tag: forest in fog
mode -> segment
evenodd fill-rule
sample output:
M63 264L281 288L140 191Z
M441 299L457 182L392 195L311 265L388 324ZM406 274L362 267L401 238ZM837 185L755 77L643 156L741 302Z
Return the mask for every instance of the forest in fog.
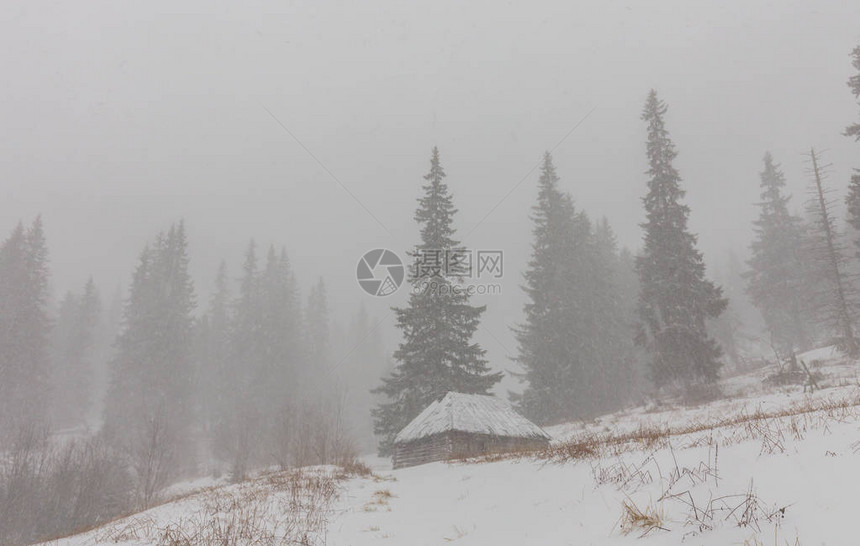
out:
M213 207L211 225L172 209L155 230L121 238L120 247L105 244L89 272L86 259L68 259L75 226L52 207L23 210L0 227L0 352L0 544L25 544L67 534L156 503L167 486L203 475L239 482L260 469L349 463L368 453L390 456L395 435L429 405L449 392L500 396L541 427L591 418L670 395L694 405L721 397L719 378L772 363L787 369L799 366L795 354L832 344L849 357L860 357L860 84L860 46L826 62L850 74L848 81L817 82L853 103L855 116L806 134L792 134L793 155L780 146L744 150L758 162L719 197L728 210L753 208L754 222L728 212L715 225L706 199L689 200L686 190L700 183L688 167L732 162L695 145L694 126L673 110L673 100L686 101L683 88L629 90L637 102L636 155L619 152L613 163L636 166L623 191L577 163L589 151L560 149L579 123L536 156L528 143L529 165L522 180L474 180L483 159L466 137L427 139L409 161L386 171L387 150L362 150L355 163L373 163L367 185L396 188L365 203L303 143L273 109L264 118L283 141L300 144L300 157L342 190L374 229L381 226L391 238L372 236L329 201L294 190L284 201L315 216L287 229L219 223L233 203ZM356 264L366 251L390 247L406 264L405 279L392 296L365 293L356 280ZM478 284L456 267L455 256L484 249L504 251L504 277L498 293L474 293ZM821 148L818 130L852 142L853 155ZM501 204L516 208L515 221L478 230ZM248 196L249 218L271 205L272 197L262 192ZM782 127L751 125L761 142L785 137ZM56 271L55 253L74 263L75 276ZM431 253L442 260L437 270L422 268L417 260ZM115 229L138 222L130 207ZM350 255L336 241L356 237ZM407 221L390 226L381 209ZM531 193L506 200L522 183ZM231 231L222 246L218 230Z

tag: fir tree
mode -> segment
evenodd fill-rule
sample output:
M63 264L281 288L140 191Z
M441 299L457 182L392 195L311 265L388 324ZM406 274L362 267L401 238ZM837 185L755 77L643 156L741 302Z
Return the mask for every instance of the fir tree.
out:
M295 279L285 252L278 253L270 246L263 269L259 271L255 245L252 240L247 250L238 296L234 306L234 326L232 330L232 348L240 392L264 414L271 413L286 393L295 394L301 392L297 387L300 361L304 355L301 328L301 313Z
M528 300L525 306L526 321L515 330L519 346L518 362L524 370L521 377L527 384L522 394L513 394L512 398L526 415L539 422L546 423L587 416L615 407L627 398L632 381L630 375L632 352L630 323L625 313L615 277L620 267L614 234L605 219L593 227L585 212L575 212L570 196L558 189L559 180L551 156L547 152L541 170L538 199L532 213L534 242L524 287Z
M860 259L860 170L855 169L855 173L852 175L846 202L848 210L848 223L853 229L853 234L855 250L855 257ZM860 99L860 45L853 50L853 66L859 72L850 78L848 84L855 98ZM847 127L846 136L853 136L856 140L860 141L860 122Z
M308 398L306 375L302 369L306 353L302 328L302 315L297 284L285 251L278 252L270 245L263 268L259 267L255 243L251 241L247 249L238 294L233 304L228 349L229 361L225 366L225 377L230 385L223 404L223 416L215 430L216 455L232 464L231 472L234 479L242 479L250 464L263 464L273 448L270 444L275 441L272 431L275 421L287 404Z
M636 262L640 281L639 316L641 329L636 338L649 349L652 380L658 388L675 382L688 388L698 383L712 383L719 377L721 349L707 333L706 320L720 315L728 305L719 288L705 278L705 267L702 255L696 248L696 236L690 233L687 226L689 208L681 202L685 192L680 185L682 179L672 164L677 153L663 122L667 108L652 89L641 117L648 123L647 155L649 162L648 192L643 201L646 214L644 247Z
M849 78L848 85L852 93L856 99L860 100L860 46L856 46L852 53L852 66L859 72ZM848 126L845 132L846 136L853 137L858 141L860 141L860 122Z
M242 393L250 388L249 379L255 369L262 365L258 362L260 349L263 344L262 334L263 330L263 321L259 306L262 299L261 290L261 282L255 241L251 240L247 248L242 268L242 274L236 299L233 304L233 325L231 331L231 357L237 372L244 372L235 377L234 392Z
M629 400L635 388L637 377L634 368L636 358L633 340L634 324L630 310L626 303L635 300L635 290L625 290L621 279L626 275L636 276L630 263L623 260L618 251L616 237L607 219L603 218L595 225L592 263L589 269L591 277L590 292L593 303L593 319L590 340L599 372L595 384L598 389L598 397L592 396L594 412L610 411L619 407Z
M113 435L119 436L123 429L131 422L136 411L142 407L144 398L142 386L146 384L150 365L146 349L147 332L154 330L151 306L153 301L149 293L152 289L150 280L153 256L151 248L147 244L140 254L137 265L133 274L128 296L123 307L121 327L115 343L116 354L110 364L110 382L106 398L103 430L109 437Z
M629 354L630 360L627 379L627 402L635 396L644 392L647 388L647 378L648 374L647 355L643 348L635 343L635 335L638 323L638 298L640 291L639 279L636 269L636 256L627 248L623 246L617 254L614 277L621 308L621 320L625 328L626 339L625 352Z
M256 349L262 352L260 356L262 367L257 378L260 382L256 391L264 403L263 411L267 414L277 411L282 406L285 392L299 397L307 385L307 373L302 369L307 352L302 329L302 312L297 282L285 250L277 251L271 245L261 277L258 308L262 315L261 345Z
M231 464L232 477L237 480L244 477L252 447L256 444L261 419L258 400L254 397L254 379L262 365L263 321L260 307L261 295L261 282L255 241L251 240L246 250L237 295L231 306L231 316L229 332L228 355L223 371L223 396L220 403L219 414L213 433L214 452L217 457Z
M68 293L60 304L53 334L52 408L53 412L52 422L54 426L65 427L85 425L87 421L95 394L93 389L95 370L95 338L101 311L100 297L91 278L81 294Z
M51 325L47 311L48 288L47 248L41 218L37 217L27 230L20 222L0 247L0 335L0 439L23 424L44 423L48 417L50 382L50 356L49 349Z
M324 280L320 277L310 291L304 316L305 320L306 336L308 347L308 362L311 376L318 382L322 380L323 376L327 373L330 362L330 326L327 294Z
M786 179L769 152L764 155L764 168L760 174L761 199L759 217L754 223L756 236L751 245L750 269L745 275L747 282L747 292L760 312L770 333L776 348L787 354L792 351L808 349L812 341L812 333L809 323L809 300L805 298L806 290L805 260L802 254L803 236L802 220L788 211L789 196L783 194Z
M197 405L203 426L210 436L214 435L219 422L226 418L227 404L231 391L235 388L229 369L230 361L229 346L230 326L230 294L227 264L222 260L217 271L214 290L207 312L198 323L198 340L196 377L198 401Z
M379 326L380 322L374 321L367 311L366 306L362 303L350 322L349 326L343 335L335 335L333 326L332 343L337 345L333 352L336 356L343 355L336 369L338 373L340 386L343 393L345 407L352 408L346 417L357 441L361 449L369 450L376 446L373 436L373 421L371 414L375 399L370 390L379 383L379 378L392 372L388 358L384 350Z
M854 257L860 259L860 172L852 175L845 201L847 210L847 223L853 232L852 235L854 250Z
M485 394L501 379L501 373L491 373L482 347L472 340L485 306L471 306L466 291L452 289L452 279L445 276L436 276L431 279L435 285L431 286L419 267L414 267L408 277L413 287L407 307L394 309L403 339L394 355L398 365L375 391L386 396L387 400L374 409L375 433L381 437L380 453L388 453L394 436L425 407L449 391ZM438 148L433 148L430 171L424 178L427 182L423 187L424 195L420 198L415 220L420 226L421 240L413 254L418 258L459 249L459 242L454 239L453 217L456 212L445 178L446 174L440 163Z
M105 411L104 430L108 438L118 445L139 453L152 448L155 435L160 443L158 447L161 456L169 454L177 465L188 452L193 413L192 383L193 375L193 312L195 305L193 286L188 270L187 242L183 223L178 223L157 237L154 245L144 248L134 274L123 316L123 326L116 343L117 353L111 365L111 379ZM181 466L170 466L171 471L179 470Z
M570 290L576 288L571 278L571 241L574 236L574 212L570 198L557 187L559 181L550 153L545 153L539 184L538 200L532 211L533 233L532 255L525 277L524 289L528 298L525 308L526 322L515 330L519 345L517 361L524 370L523 378L528 384L522 394L512 396L522 412L532 419L545 423L573 417L576 412L570 405L578 402L574 390L583 378L577 371L582 367L577 365L576 350L569 331L571 327L569 298Z
M187 420L191 415L190 401L192 373L190 355L193 324L193 313L196 306L193 284L188 269L189 261L184 223L180 222L170 228L162 242L156 249L155 274L153 280L156 284L159 309L165 333L160 340L161 348L164 352L162 362L162 376L168 387L168 396L177 406L177 414L174 418Z
M47 416L48 400L50 393L50 367L49 338L52 326L48 311L49 280L47 244L41 216L37 216L26 233L26 260L28 279L25 289L27 300L21 320L24 326L23 338L18 341L22 346L28 371L27 375L30 389L29 399L23 407L28 408L28 412L43 418Z

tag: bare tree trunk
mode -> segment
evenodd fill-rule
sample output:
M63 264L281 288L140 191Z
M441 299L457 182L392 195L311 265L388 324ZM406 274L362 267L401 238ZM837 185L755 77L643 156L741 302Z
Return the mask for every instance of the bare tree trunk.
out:
M836 247L831 218L825 196L818 155L812 147L810 154L815 184L815 189L822 226L826 244L826 259L827 271L834 285L836 299L834 303L837 323L843 337L844 348L850 356L857 356L858 348L853 332L853 323L849 309L842 271L839 266L840 262Z

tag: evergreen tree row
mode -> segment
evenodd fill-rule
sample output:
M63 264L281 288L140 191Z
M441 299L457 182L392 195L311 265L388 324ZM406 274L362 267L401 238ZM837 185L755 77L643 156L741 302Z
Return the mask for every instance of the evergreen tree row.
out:
M778 356L784 358L791 353L808 349L819 344L835 344L851 357L860 353L860 343L857 339L858 301L857 273L860 265L860 173L852 175L845 201L847 211L846 230L840 230L834 211L835 203L826 184L827 170L820 153L813 149L808 153L807 168L810 181L810 198L806 204L806 217L802 218L789 210L790 196L784 194L785 178L769 153L764 157L764 169L760 175L762 192L759 217L755 223L756 237L751 246L750 270L747 274L748 292L763 317ZM855 98L860 98L860 46L853 51L853 64L858 73L849 79L848 84ZM860 123L847 126L845 135L860 140Z
M542 164L537 204L533 207L534 240L524 286L528 301L525 306L526 321L514 330L520 347L517 361L524 370L521 378L526 384L523 393L511 397L525 415L542 424L589 416L617 407L628 400L636 385L636 375L630 302L635 299L636 281L630 281L632 265L629 253L619 254L614 236L606 220L593 224L584 212L575 210L570 196L561 190L551 155L547 153Z

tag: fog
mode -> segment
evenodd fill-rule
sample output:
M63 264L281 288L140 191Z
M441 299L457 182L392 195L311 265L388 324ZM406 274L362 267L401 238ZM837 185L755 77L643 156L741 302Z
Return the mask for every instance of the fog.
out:
M198 292L206 295L221 257L237 258L249 237L286 245L305 284L322 274L329 283L333 301L349 305L363 298L353 279L354 264L364 250L381 246L403 251L414 243L413 207L430 147L440 146L460 213L456 221L468 244L506 250L505 295L490 302L485 324L502 341L522 301L517 285L528 248L527 215L535 194L535 172L501 201L553 147L563 185L592 216L607 215L624 245L639 248L644 162L640 113L646 90L657 87L670 106L669 121L680 152L677 165L686 182L692 226L710 263L731 250L741 255L750 237L761 155L769 148L783 165L793 194L802 195L807 182L799 156L812 144L829 152L835 186L845 185L855 152L840 132L856 108L843 84L851 73L847 56L858 37L859 6L839 1L815 3L758 1L717 5L682 2L610 2L518 4L437 2L406 6L393 1L361 5L343 2L249 3L238 6L178 2L57 4L9 2L2 23L2 65L6 74L0 107L3 147L1 226L6 233L18 220L43 213L49 238L54 288L59 293L83 283L91 273L104 291L125 283L142 242L172 220L187 220ZM266 107L374 214L378 223L266 113ZM484 339L498 366L505 360L503 347ZM563 137L590 111L591 115L562 143ZM391 302L375 302L377 315Z
M860 3L757 0L721 3L679 1L489 2L242 2L38 2L9 0L0 19L0 66L4 75L0 96L0 233L4 237L21 221L28 224L41 213L48 244L51 298L56 302L92 277L107 307L116 292L126 294L142 247L173 223L184 220L199 317L208 307L220 261L227 261L230 278L238 282L245 247L253 237L264 256L269 244L287 249L304 302L319 276L325 280L332 319L344 329L362 303L379 326L388 355L400 340L390 308L407 304L406 289L384 298L368 296L356 283L356 263L368 249L389 248L404 257L420 237L413 217L433 146L439 148L457 213L453 222L465 247L505 252L501 293L472 298L488 308L475 335L494 371L519 371L514 326L524 321L522 283L532 245L531 208L537 199L542 154L551 151L563 191L595 221L605 216L623 246L635 254L642 248L647 163L642 108L652 87L669 106L665 121L679 152L676 162L691 211L689 221L711 276L722 280L735 265L747 261L756 216L762 156L769 150L785 172L793 212L800 212L810 181L804 156L813 145L827 160L839 223L844 217L843 196L858 159L856 143L842 135L858 108L845 84L852 74L850 54L860 41ZM494 389L500 396L523 387L507 375ZM747 301L731 303L744 308L746 324L761 321ZM354 346L330 357L339 365Z

